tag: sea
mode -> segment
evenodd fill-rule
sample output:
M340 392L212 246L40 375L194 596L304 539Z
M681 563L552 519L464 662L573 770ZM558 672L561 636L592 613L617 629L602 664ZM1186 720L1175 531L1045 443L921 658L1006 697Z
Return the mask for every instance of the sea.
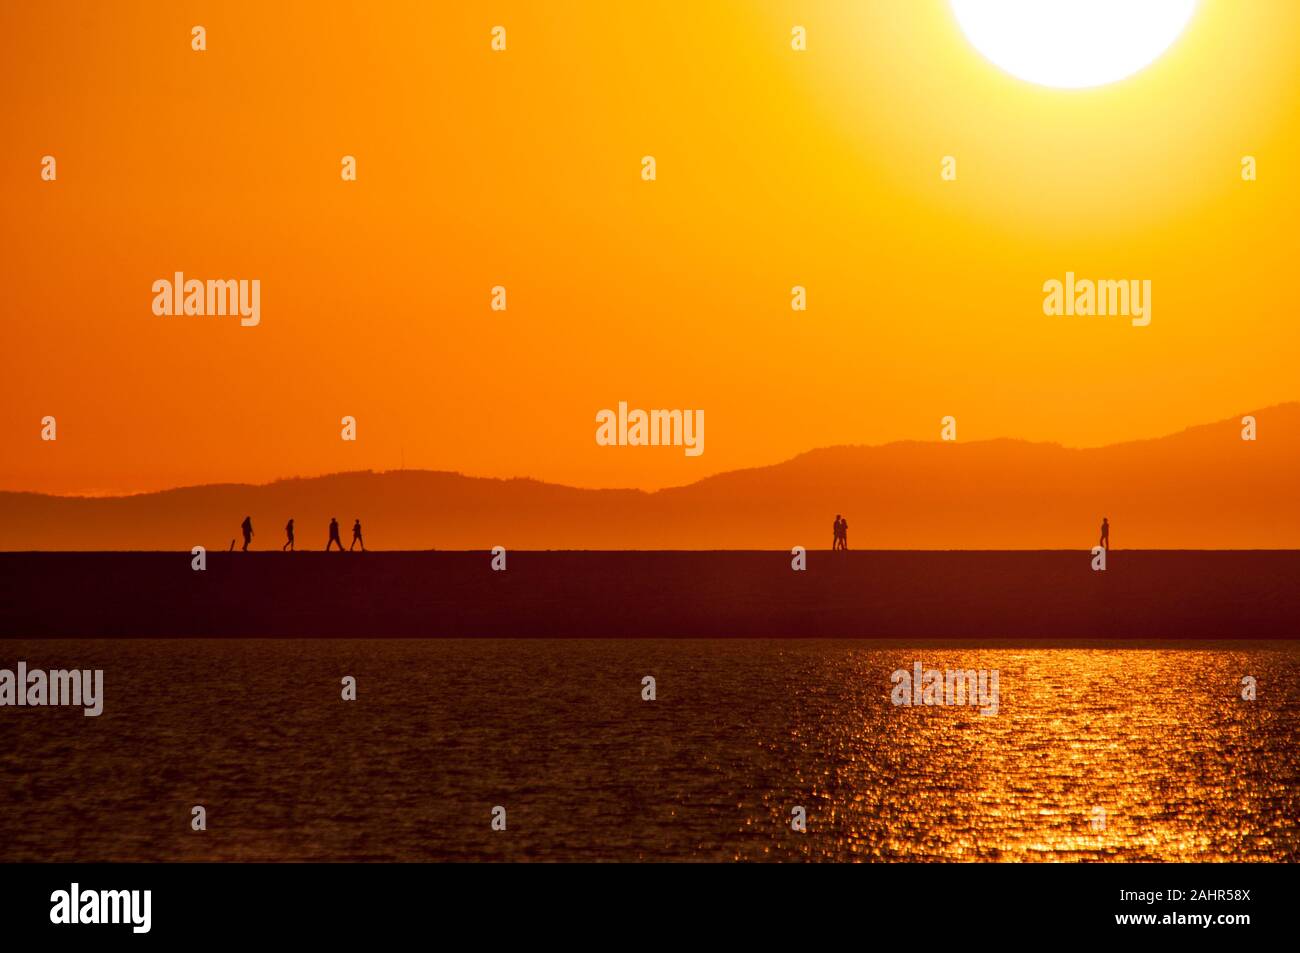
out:
M1300 853L1300 642L1019 645L808 640L439 640L358 638L343 640L7 640L0 643L0 668L104 670L103 713L87 718L79 707L0 707L0 861L1295 861ZM899 673L996 672L996 707L936 691L927 705Z

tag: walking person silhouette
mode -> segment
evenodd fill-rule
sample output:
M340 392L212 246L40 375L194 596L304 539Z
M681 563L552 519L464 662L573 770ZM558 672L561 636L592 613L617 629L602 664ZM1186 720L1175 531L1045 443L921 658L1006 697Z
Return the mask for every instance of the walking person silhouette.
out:
M253 535L253 529L250 516L246 516L245 519L241 525L241 529L243 537L243 544L242 551L247 552Z
M1105 516L1101 525L1101 532L1099 545L1108 551L1109 549L1109 525L1108 520Z
M848 548L847 541L847 534L848 524L846 518L840 518L840 549L846 552Z
M339 535L339 525L336 517L333 517L329 525L329 540L327 543L326 552L330 552L333 545L337 544L339 551L344 551Z
M837 514L833 525L833 551L838 550L840 546L843 522L840 514Z
M285 528L287 539L286 543L282 547L282 551L286 550L294 551L294 519L290 518Z
M360 542L362 552L366 552L362 535L362 530L359 518L354 521L354 525L352 531L352 542L349 548L350 553L356 545Z

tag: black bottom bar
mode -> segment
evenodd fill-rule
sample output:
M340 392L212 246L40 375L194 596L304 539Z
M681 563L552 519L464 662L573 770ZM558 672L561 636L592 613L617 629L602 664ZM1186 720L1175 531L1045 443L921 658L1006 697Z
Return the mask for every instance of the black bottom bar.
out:
M893 938L943 948L1029 940L1138 937L1176 943L1209 941L1228 947L1293 928L1294 868L1286 865L1118 864L1040 865L402 865L237 864L59 865L0 866L0 909L5 935L85 942L272 939L327 940L418 937L470 947L488 939L603 938L607 943L699 941L713 934L733 940L750 935L769 944L780 935L819 948L831 934L858 936L865 944ZM136 933L133 925L52 923L69 909L74 882L82 910L93 915L103 895L87 901L90 891L149 891L148 932ZM105 909L118 905L120 918L143 926L143 892L135 906L118 893Z

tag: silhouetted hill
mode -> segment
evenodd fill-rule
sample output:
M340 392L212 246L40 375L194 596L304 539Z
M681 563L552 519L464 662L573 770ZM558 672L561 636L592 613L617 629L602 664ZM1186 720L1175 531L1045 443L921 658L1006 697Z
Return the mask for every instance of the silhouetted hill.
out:
M527 479L484 479L431 471L356 472L254 485L208 485L126 497L71 498L0 492L0 546L7 550L128 550L227 549L246 513L254 519L256 550L280 549L286 519L295 517L299 548L323 549L329 517L338 516L346 545L352 520L360 516L371 549L662 549L750 549L829 548L833 516L843 512L850 522L850 548L893 549L1086 549L1094 544L1102 515L1111 518L1114 548L1300 548L1300 404L1290 403L1257 412L1258 440L1242 441L1240 416L1161 438L1086 450L1006 439L966 443L904 442L872 447L846 446L815 450L773 466L723 473L684 487L656 491L575 489Z

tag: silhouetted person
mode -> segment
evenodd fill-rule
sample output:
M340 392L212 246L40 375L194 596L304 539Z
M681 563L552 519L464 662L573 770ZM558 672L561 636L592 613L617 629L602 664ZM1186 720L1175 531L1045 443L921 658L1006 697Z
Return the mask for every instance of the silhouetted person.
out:
M331 551L331 547L337 543L339 551L345 551L341 543L337 518L332 518L329 527L329 539L326 550L327 552Z
M291 518L287 523L285 528L287 539L286 543L282 547L282 551L286 550L294 551L294 519Z
M840 548L846 552L848 548L847 543L847 535L848 525L846 517L840 520Z
M1101 532L1099 545L1103 548L1107 550L1109 549L1109 526L1108 519L1104 517L1101 526Z
M841 514L837 514L833 526L833 551L838 550L840 545L842 522Z
M241 525L243 537L243 544L242 551L247 551L249 547L253 534L253 529L251 521L251 517L247 516Z
M352 531L352 541L348 551L351 551L360 542L362 551L365 552L365 547L363 542L361 525L359 519L355 519Z

